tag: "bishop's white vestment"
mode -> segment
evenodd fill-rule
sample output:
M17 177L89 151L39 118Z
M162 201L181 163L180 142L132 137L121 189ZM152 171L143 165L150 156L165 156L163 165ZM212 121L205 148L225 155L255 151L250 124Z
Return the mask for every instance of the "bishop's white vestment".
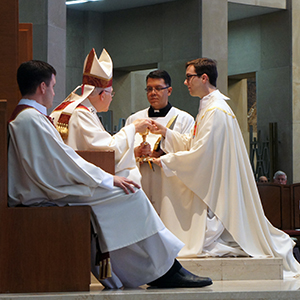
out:
M101 252L110 252L113 278L108 280L106 286L117 288L122 286L135 287L153 280L159 277L168 271L172 265L177 254L184 244L166 229L142 190L138 190L134 193L127 194L120 188L113 186L113 176L81 158L73 149L64 143L60 135L54 126L46 116L46 108L33 100L21 99L9 123L8 174L8 183L9 205L15 206L19 204L30 205L40 205L50 202L59 205L90 205L98 220L101 229L100 240ZM22 105L22 109L17 110Z
M165 138L162 143L162 149L169 153L161 157L164 172L168 176L176 176L182 183L172 186L173 194L162 201L160 216L167 228L185 243L185 247L180 251L181 256L201 256L207 254L212 255L220 253L225 253L228 246L228 253L232 253L230 248L236 249L236 242L241 249L241 254L237 248L237 255L245 254L256 258L269 257L283 257L284 276L300 274L300 266L293 256L294 243L288 235L272 226L264 214L253 173L240 129L236 117L225 100L230 100L217 90L200 99L200 105L194 129L191 134L183 135L168 129Z
M169 186L165 186L165 176L163 171L157 165L153 165L154 172L147 163L140 164L138 163L142 177L142 186L144 191L155 208L158 213L160 213L161 202L164 197L168 197L168 190L172 185L176 185L178 179L175 177L168 179L167 184ZM193 127L194 119L191 115L186 112L174 107L172 107L164 117L149 117L156 121L165 126L166 126L173 117L177 117L173 125L173 130L181 133L185 133L190 132ZM148 113L148 108L135 113L128 117L125 125L130 125L134 120L138 119L149 118ZM147 136L146 140L151 146L152 150L156 142L160 137L160 135L149 133ZM142 141L142 138L140 134L135 134L135 140L134 145L135 147L140 145Z
M123 176L132 180L141 185L141 174L135 162L134 151L134 143L135 129L134 125L123 127L120 131L113 135L109 134L105 129L102 124L93 105L90 103L89 99L84 99L81 103L72 113L68 122L68 137L64 140L66 144L73 148L75 150L114 150L115 156L115 174L119 176ZM50 115L53 119L56 126L62 111L59 105ZM64 109L66 107L62 105Z

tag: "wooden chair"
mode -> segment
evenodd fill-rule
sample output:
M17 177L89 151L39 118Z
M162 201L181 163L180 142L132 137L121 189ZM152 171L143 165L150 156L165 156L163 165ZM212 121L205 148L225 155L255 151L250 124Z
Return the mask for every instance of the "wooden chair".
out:
M293 203L294 213L294 221L295 227L296 229L300 229L300 183L296 183L291 185L291 195Z
M26 207L8 208L7 203L7 137L6 100L0 100L0 218L1 222L0 231L0 293L49 292L88 291L90 282L90 214L91 208L87 206L65 207ZM114 159L113 152L109 151L106 159L104 157L105 167L114 172ZM90 154L90 161L99 162L99 155L95 160L91 157L97 152ZM104 152L100 161L103 161Z
M292 193L291 195L292 190L290 185L283 185L272 183L258 183L257 185L261 200L264 210L266 216L273 225L278 228L284 230L293 230L295 227L294 205L293 202Z
M282 190L282 186L273 184L271 183L258 183L257 185L261 200L264 210L265 214L268 219L272 224L273 225L278 228L282 228L282 214L281 210L282 196L283 191Z
M115 173L115 166L114 159L115 161L114 151L106 150L108 151L100 151L96 150L86 151L79 151L78 149L77 153L86 160L100 167L105 171L109 173L114 175Z

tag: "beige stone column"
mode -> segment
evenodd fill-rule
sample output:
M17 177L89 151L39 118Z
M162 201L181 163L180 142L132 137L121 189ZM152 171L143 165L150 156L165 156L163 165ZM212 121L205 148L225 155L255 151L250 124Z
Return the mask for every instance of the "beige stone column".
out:
M217 84L219 89L222 93L227 94L228 62L228 5L227 0L202 0L202 57L208 57L217 60L218 66L218 72L219 74Z
M293 182L295 183L300 182L300 16L300 0L292 0L292 80L292 84L293 118L293 145L291 145L293 148Z

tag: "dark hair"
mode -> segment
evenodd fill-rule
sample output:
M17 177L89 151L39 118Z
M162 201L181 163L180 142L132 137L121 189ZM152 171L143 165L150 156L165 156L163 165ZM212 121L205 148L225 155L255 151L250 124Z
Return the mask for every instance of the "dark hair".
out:
M193 65L198 76L200 76L205 73L208 76L210 84L216 87L216 85L218 74L217 69L217 65L216 61L208 58L200 58L193 60L186 63L186 68L191 65Z
M169 74L164 70L156 70L151 72L147 75L146 80L147 83L148 78L151 78L156 79L154 78L162 79L164 80L166 85L171 86L171 78Z
M49 86L52 76L52 74L56 75L56 70L52 66L45 62L37 60L31 60L21 64L18 69L17 74L17 79L19 87L20 93L21 91L22 96L35 94L38 86L43 82L48 86Z

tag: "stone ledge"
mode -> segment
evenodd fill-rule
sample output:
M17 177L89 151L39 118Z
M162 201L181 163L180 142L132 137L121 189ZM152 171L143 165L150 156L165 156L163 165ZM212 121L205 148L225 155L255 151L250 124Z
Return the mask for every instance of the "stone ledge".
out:
M229 258L182 258L178 259L183 266L191 272L200 276L207 276L214 280L222 281L223 280L279 280L283 279L283 264L281 258L263 258L259 259L247 257L248 258L236 257L238 258L231 257Z

